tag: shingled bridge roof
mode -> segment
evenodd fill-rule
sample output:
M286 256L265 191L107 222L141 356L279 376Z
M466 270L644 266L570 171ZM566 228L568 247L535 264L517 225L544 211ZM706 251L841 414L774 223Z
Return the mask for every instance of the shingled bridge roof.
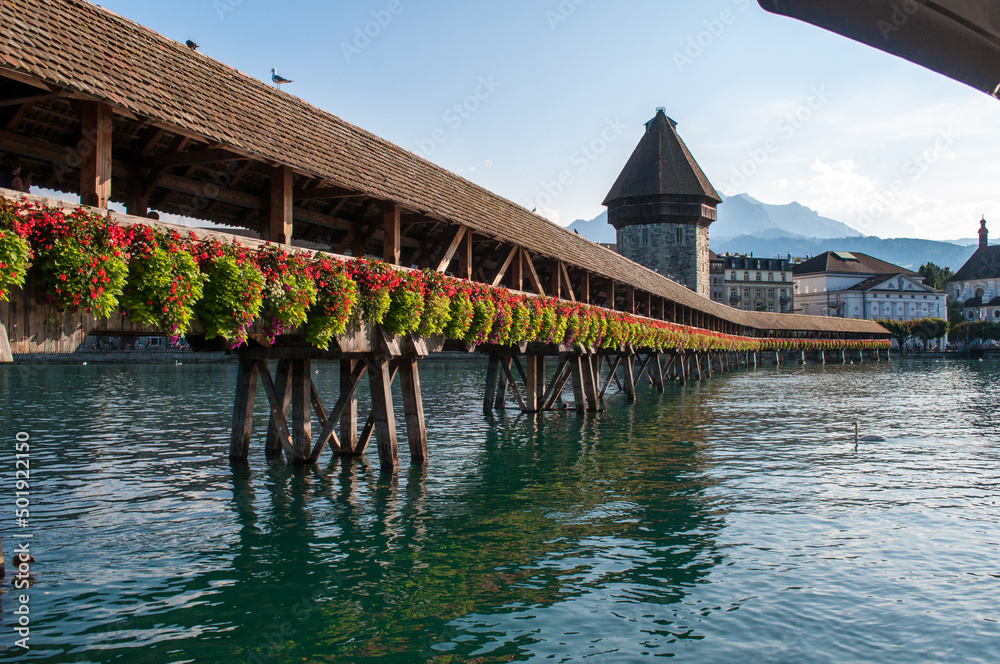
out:
M392 202L438 227L460 224L484 236L607 278L731 324L761 330L885 334L881 326L864 321L741 312L699 296L680 285L556 225L499 196L304 101L111 12L82 0L19 0L15 3L0 2L0 74L10 85L3 97L30 99L13 117L0 118L0 151L37 156L41 145L50 161L57 161L61 149L74 144L73 104L85 99L107 102L115 111L115 172L132 174L139 166L132 159L168 157L187 143L203 151L220 150L248 159L248 170L240 172L227 197L205 209L205 219L233 226L259 229L258 210L266 207L264 170L277 165L289 166L301 180L344 190L340 200L304 204L296 213L311 218L333 218L348 198ZM184 176L169 172L161 163L157 194L149 206L169 213L191 208L192 184L210 185L215 174L206 166L190 165ZM73 182L56 173L36 172L35 185L74 193ZM123 201L126 195L116 186L111 199ZM249 214L232 206L233 201L250 207ZM364 220L365 210L358 209L353 220ZM440 242L440 236L428 235L426 239Z

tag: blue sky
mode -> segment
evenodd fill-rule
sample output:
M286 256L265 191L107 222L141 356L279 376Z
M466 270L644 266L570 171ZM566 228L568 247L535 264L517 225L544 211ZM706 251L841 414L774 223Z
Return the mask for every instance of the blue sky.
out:
M1000 221L1000 204L992 194L1000 175L995 153L1000 140L1000 102L956 82L889 55L797 21L765 13L753 0L508 0L504 2L437 0L365 0L354 2L231 0L101 0L101 5L176 40L195 39L203 53L266 81L272 67L295 81L284 90L425 157L563 225L601 213L601 203L658 106L664 106L713 184L725 194L746 193L769 204L798 201L875 236L944 239L975 236L980 215Z

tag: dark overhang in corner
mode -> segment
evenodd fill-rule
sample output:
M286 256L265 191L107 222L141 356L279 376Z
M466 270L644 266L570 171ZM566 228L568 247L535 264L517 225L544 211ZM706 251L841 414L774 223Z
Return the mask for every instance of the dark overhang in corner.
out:
M1000 93L1000 3L992 0L757 0L761 7L767 11L801 20L903 58L973 87L995 97Z

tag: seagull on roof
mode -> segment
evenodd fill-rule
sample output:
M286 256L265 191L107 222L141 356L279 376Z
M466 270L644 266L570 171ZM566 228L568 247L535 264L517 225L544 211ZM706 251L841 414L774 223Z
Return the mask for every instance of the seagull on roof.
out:
M293 81L282 76L278 74L275 68L272 68L271 73L272 74L271 78L276 87L280 89L280 85L288 83L292 83Z
M199 45L189 38L185 43L189 48L193 50L197 50L199 47Z

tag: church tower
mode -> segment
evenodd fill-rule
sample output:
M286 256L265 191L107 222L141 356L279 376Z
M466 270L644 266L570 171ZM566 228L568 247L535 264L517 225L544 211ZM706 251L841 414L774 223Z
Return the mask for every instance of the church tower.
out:
M709 225L717 219L717 207L721 199L676 131L677 123L665 115L665 109L658 109L655 117L646 124L646 131L603 204L608 207L608 222L616 228L618 253L676 281L706 298L710 297Z

